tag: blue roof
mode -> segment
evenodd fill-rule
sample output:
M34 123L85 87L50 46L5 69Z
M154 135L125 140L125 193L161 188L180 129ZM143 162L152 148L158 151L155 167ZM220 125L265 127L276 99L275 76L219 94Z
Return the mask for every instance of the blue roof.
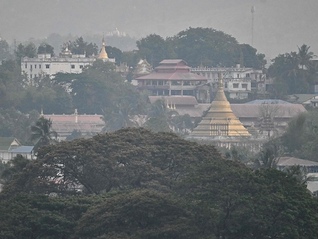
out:
M10 150L9 151L9 152L14 153L20 154L27 153L31 153L33 150L34 146L20 146L15 148L14 148Z
M292 104L290 103L289 102L277 99L263 99L261 100L255 100L245 103L246 104Z

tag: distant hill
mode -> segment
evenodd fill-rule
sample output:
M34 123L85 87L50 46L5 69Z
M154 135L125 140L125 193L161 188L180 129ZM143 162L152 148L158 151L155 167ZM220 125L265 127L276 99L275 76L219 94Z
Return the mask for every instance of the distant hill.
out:
M119 1L103 0L69 0L65 1L59 0L0 0L0 36L10 41L14 39L23 40L30 38L43 38L52 33L79 35L85 35L104 34L117 28L121 31L125 32L132 37L139 39L151 33L155 33L165 37L172 36L189 27L211 27L234 36L239 42L251 44L252 21L251 7L255 5L254 22L254 47L272 58L281 53L297 50L297 45L306 44L310 46L312 51L318 52L318 46L316 42L318 31L314 26L317 19L318 1L314 0L301 1L297 0L203 0L198 1L188 0L123 0Z

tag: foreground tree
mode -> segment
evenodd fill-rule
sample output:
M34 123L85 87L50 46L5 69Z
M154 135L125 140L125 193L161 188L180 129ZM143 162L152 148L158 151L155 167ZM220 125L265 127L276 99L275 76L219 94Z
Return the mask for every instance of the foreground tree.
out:
M215 238L223 238L232 239L239 238L252 239L257 238L261 239L272 238L315 238L318 234L314 228L318 225L317 202L308 192L305 186L297 181L295 177L273 169L269 169L252 172L239 163L214 161L207 161L195 168L188 176L188 178L184 181L180 190L183 196L192 201L194 205L199 205L196 221L200 222L200 229L207 235L215 235ZM310 225L310 229L305 226L306 224Z
M130 192L120 193L116 195L107 197L103 202L89 209L82 217L77 226L77 235L81 238L127 238L144 239L167 238L197 238L200 233L192 215L193 215L185 206L179 198L167 193L161 193L149 190L135 190Z
M271 169L251 170L239 162L223 159L213 146L199 144L183 140L171 133L152 133L144 129L133 128L96 136L91 139L81 139L40 148L37 160L29 161L24 165L25 160L15 166L23 168L13 172L13 176L6 184L0 195L0 238L133 238L137 239L156 238L233 239L239 238L250 239L288 239L292 238L313 239L318 238L318 204L305 187L297 178L294 171L286 173ZM91 196L84 197L85 192Z
M12 181L9 186L11 192L18 190L29 192L56 192L62 194L69 194L76 193L76 189L81 189L83 193L92 194L99 194L119 189L140 188L145 188L168 189L187 172L185 170L188 164L198 162L204 158L208 158L214 160L221 157L213 146L205 147L180 139L176 135L167 133L159 133L155 134L140 128L129 128L110 133L95 136L90 139L80 139L40 148L37 156L37 160L31 162L28 166L26 171L29 176L24 174ZM119 147L125 150L118 151Z

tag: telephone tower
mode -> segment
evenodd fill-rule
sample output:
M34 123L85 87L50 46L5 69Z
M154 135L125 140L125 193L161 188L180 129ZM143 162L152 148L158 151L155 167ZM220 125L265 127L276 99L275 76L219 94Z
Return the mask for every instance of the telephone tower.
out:
M251 9L252 18L251 31L251 39L252 37L251 44L253 47L254 43L254 20L255 6L252 6Z

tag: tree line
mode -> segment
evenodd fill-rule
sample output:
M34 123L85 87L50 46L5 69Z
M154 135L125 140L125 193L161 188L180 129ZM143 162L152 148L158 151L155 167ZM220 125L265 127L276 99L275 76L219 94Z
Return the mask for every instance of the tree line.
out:
M237 161L225 160L217 150L212 146L186 141L171 133L152 133L144 129L135 129L131 128L96 136L90 139L81 139L40 148L37 160L27 161L22 158L16 158L12 167L1 176L5 184L0 196L0 238L148 238L207 238L212 239L257 238L261 239L270 238L317 238L317 202L293 173L285 173L270 168L254 170L245 166Z

